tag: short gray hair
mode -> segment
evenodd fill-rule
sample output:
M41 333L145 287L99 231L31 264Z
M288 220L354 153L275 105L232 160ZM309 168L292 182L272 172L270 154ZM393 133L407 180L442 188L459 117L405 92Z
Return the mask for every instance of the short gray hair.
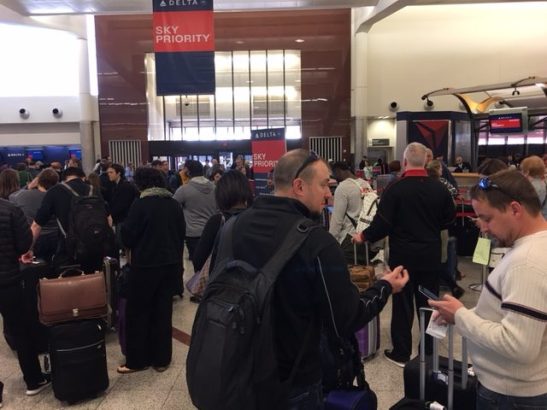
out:
M427 148L422 144L417 142L409 143L404 152L404 157L409 165L413 167L424 167L426 163L426 152Z
M277 163L274 170L273 179L274 185L276 189L280 189L282 190L290 188L298 170L304 163L310 155L309 151L302 149L296 149L288 152L281 157ZM309 176L308 167L301 172L301 177L306 180Z

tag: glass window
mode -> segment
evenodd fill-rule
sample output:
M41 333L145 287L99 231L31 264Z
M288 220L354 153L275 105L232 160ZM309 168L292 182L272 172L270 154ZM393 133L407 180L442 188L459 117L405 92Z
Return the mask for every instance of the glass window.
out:
M234 120L233 107L233 94L232 71L232 63L231 52L215 52L216 88L216 120L218 128L233 127Z
M215 52L216 80L216 95L190 95L157 97L155 91L154 54L146 54L147 92L149 112L149 140L230 140L249 139L251 130L262 128L285 128L287 139L301 138L301 93L300 70L300 51L290 50L260 50L252 51Z
M250 55L251 61L251 88L252 108L253 124L254 128L267 128L268 126L267 84L266 59L266 51L251 51Z
M235 124L236 127L250 127L251 121L250 115L251 103L251 89L250 64L250 53L247 51L237 51L233 53L233 76L234 82L233 87Z

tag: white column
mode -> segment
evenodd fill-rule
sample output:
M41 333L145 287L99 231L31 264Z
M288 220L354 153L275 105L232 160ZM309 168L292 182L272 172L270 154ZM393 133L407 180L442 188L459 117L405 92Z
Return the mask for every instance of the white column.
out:
M79 38L79 90L80 112L80 141L82 149L82 166L86 174L92 171L95 161L94 137L93 126L93 100L90 94L89 62L88 53L88 44L87 40L83 38Z
M354 10L352 14L353 21L352 52L352 65L351 69L352 73L351 99L352 105L352 119L354 123L354 127L353 144L356 164L359 163L363 155L366 155L368 149L367 126L367 118L368 70L367 64L368 42L368 34L360 31L355 31L358 27L356 24L356 14Z

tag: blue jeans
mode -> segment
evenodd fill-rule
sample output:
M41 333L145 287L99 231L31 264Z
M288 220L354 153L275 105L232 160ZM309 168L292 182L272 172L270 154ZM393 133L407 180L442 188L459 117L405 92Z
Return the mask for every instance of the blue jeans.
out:
M547 394L533 397L520 397L503 395L492 391L479 384L477 390L477 398L476 409L479 410L547 410Z
M322 410L324 407L321 381L314 384L304 387L293 388L289 395L289 399L288 410Z

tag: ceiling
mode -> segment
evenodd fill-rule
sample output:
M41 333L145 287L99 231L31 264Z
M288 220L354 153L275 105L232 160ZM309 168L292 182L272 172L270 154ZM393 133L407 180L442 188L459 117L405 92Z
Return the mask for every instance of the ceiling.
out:
M0 3L23 16L38 15L65 14L135 14L152 12L152 0L147 0L0 0ZM379 2L376 0L214 0L214 8L218 11L270 10L281 9L346 8L374 6Z

